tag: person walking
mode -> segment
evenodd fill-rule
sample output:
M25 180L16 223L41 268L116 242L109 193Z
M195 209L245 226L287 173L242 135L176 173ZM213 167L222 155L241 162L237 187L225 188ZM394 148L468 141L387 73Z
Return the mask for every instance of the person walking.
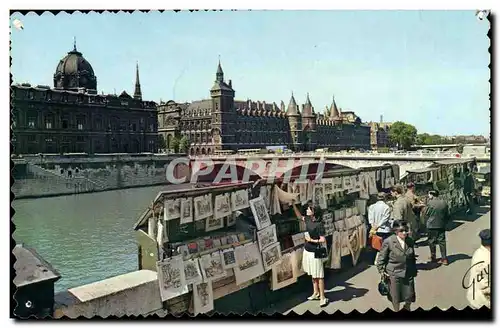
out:
M392 303L395 312L400 310L400 303L404 303L404 310L410 310L411 304L416 301L415 285L414 280L417 274L416 259L414 248L414 241L408 234L409 230L406 224L400 221L394 221L393 226L394 234L384 240L377 264L377 268L380 274L388 278L389 290L389 299Z
M417 227L414 229L418 231L418 236L413 236L414 240L418 240L418 237L424 232L425 226L425 222L423 222L422 208L425 206L418 197L415 192L415 184L411 182L407 184L407 190L405 196L410 202L412 206L414 214L415 214L416 222Z
M474 206L475 184L474 178L469 169L467 167L464 171L465 173L465 177L463 190L467 207L466 214L470 214L473 213Z
M392 212L392 219L395 221L402 221L406 222L409 228L409 232L410 236L415 237L416 234L415 229L418 226L415 214L414 214L412 205L408 198L404 196L403 187L398 184L393 187L391 192L392 196L396 199L393 205Z
M302 261L302 267L305 272L312 277L313 293L307 300L320 300L320 306L325 306L328 304L328 300L325 296L324 273L324 269L323 258L317 258L316 255L317 248L326 246L326 240L324 236L324 227L316 218L315 213L316 211L310 206L307 207L305 218L294 203L293 208L295 213L298 218L305 221L306 225L305 243Z
M382 239L382 241L389 237L392 233L391 228L391 210L389 206L385 202L386 194L380 191L377 195L377 202L369 206L368 211L368 220L371 227L370 232L370 236L376 235ZM379 253L379 252L377 252L375 262L376 264ZM378 248L377 251L380 251Z
M446 245L446 225L451 220L447 203L443 199L439 198L439 192L435 190L431 190L428 194L429 201L428 202L425 211L425 218L427 222L428 238L428 242L430 250L430 261L448 265ZM439 245L441 255L441 259L437 262L436 257L436 245Z
M463 288L467 288L467 299L472 308L478 309L484 306L491 309L491 291L490 287L491 283L490 265L491 255L491 233L490 228L480 231L479 236L481 240L481 245L474 253L471 261L471 265L469 271L469 284Z

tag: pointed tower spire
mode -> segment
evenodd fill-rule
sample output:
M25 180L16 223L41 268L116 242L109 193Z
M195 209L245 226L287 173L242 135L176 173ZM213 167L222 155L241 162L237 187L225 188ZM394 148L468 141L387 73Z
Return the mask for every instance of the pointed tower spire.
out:
M76 36L74 36L74 46L73 51L76 52L77 52L76 40Z
M135 89L134 93L133 98L136 99L142 100L142 94L140 82L139 75L139 71L138 62L136 62L136 76Z
M309 117L313 115L313 108L309 95L309 93L307 93L306 98L306 102L303 106L302 116L305 117Z
M221 65L220 59L220 55L219 54L218 69L217 67L216 78L216 82L222 83L224 80L224 74Z
M291 116L292 115L298 115L298 113L299 113L297 104L293 94L293 91L291 97L287 110L287 115Z
M333 119L333 118L337 118L340 117L339 111L336 104L334 96L332 96L332 103L330 107L330 113L329 117Z

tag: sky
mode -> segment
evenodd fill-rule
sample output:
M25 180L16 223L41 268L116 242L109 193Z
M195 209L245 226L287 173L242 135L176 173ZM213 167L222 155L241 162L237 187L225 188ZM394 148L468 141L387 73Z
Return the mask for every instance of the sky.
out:
M171 12L84 14L11 15L23 22L24 30L11 29L12 74L15 83L27 83L53 86L53 75L58 63L73 47L74 37L78 49L91 64L97 77L98 93L120 93L124 90L133 95L136 63L139 64L143 99L159 102L172 99L179 102L207 99L214 81L219 55L226 79L231 79L237 101L248 99L288 104L292 91L298 103L304 103L308 92L316 112L321 113L334 100L344 110L352 110L364 121L401 121L414 125L419 132L446 135L473 134L490 135L490 86L488 22L477 20L473 11L249 11Z

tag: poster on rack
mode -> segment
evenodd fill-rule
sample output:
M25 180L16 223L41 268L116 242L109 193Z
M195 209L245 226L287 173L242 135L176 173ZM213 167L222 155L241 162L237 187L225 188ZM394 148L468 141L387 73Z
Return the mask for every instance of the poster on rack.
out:
M314 204L315 206L319 206L321 209L325 209L327 208L327 204L326 197L324 190L324 185L322 184L316 184L314 187Z
M205 195L203 196L196 197L193 199L194 205L194 217L195 221L198 221L204 219L208 217L213 216L213 211L212 200L211 195Z
M332 240L331 253L331 261L330 268L333 269L341 269L341 232L337 231L336 230L333 234Z
M164 219L167 221L176 219L181 217L180 216L181 211L180 204L180 199L166 199L164 203Z
M228 270L233 268L237 265L236 261L235 252L234 248L230 248L222 251L223 266L224 270Z
M209 232L212 231L224 228L224 217L218 218L216 218L212 216L206 218L205 224L206 223L205 227L205 231Z
M278 241L276 231L276 226L277 225L273 224L257 232L257 237L259 245L259 249L262 251L270 245L275 243Z
M297 204L301 202L302 196L301 191L300 184L296 183L289 183L288 186L288 193L294 194L298 194L299 195L295 201L294 203Z
M333 192L343 192L344 188L343 187L343 182L342 177L335 177L337 178L333 178Z
M205 282L215 280L226 276L226 270L224 270L222 262L222 257L219 251L209 254L203 255L200 260L200 263L203 279Z
M296 282L298 278L294 275L293 264L293 257L291 253L283 254L281 258L272 268L272 290L274 291L283 288L292 284Z
M267 227L271 225L271 222L266 205L263 198L260 196L256 198L251 200L250 201L250 207L256 222L257 229L260 230Z
M296 249L292 254L292 260L294 276L297 278L301 276L305 273L302 266L302 261L304 248L303 247Z
M186 282L187 285L192 284L197 284L202 282L203 281L203 277L201 271L198 258L188 260L184 261L184 270Z
M341 256L346 256L350 254L349 241L349 232L346 230L344 230L340 232L341 244Z
M358 230L359 229L355 228L349 231L349 240L348 245L349 251L351 255L354 267L357 264L359 257L361 253L361 246L359 240L359 235Z
M362 174L358 174L356 175L355 176L355 181L354 190L355 192L359 192L361 189L361 182Z
M357 191L356 188L356 179L357 175L352 175L354 176L350 176L350 185L347 191L349 193L347 194L353 193Z
M230 227L235 225L236 224L237 214L238 213L234 213L230 214L230 215L226 217L227 226Z
M185 278L182 255L180 255L167 259L163 261L158 261L157 264L158 279L161 298L163 302L170 299L184 294L189 291Z
M241 190L239 190L234 192L231 194L232 208L233 211L242 210L249 207L249 204L248 191L245 189Z
M212 311L214 308L214 301L213 290L211 281L207 281L209 282L204 282L197 284L193 286L193 309L195 315L202 313L206 313Z
M258 247L257 243L253 242L235 248L235 254L237 266L234 267L235 279L238 286L261 275L264 274L264 269L262 261L262 257Z
M222 194L215 196L215 202L214 217L217 219L222 218L228 216L232 213L230 199L229 194Z
M333 184L333 179L331 178L327 178L329 179L322 179L321 183L322 183L324 187L324 191L325 195L329 195L333 193L334 193Z
M305 244L305 237L304 232L302 232L292 235L292 240L294 247Z
M261 186L259 196L262 200L264 205L268 212L269 210L270 212L271 202L271 191L272 186ZM250 207L252 203L252 200L249 201Z
M368 172L368 179L369 177L368 185L369 193L370 195L374 195L378 193L378 191L376 183L376 176L375 178L376 172L370 171L372 172Z
M342 189L347 191L351 189L351 177L349 176L345 176L343 177L342 178Z
M370 198L369 193L369 177L367 173L365 172L364 172L360 174L360 190L359 197L362 199L368 199Z
M361 248L365 248L366 247L367 237L367 228L365 224L363 223L357 227L358 231L360 246Z
M266 272L270 270L273 265L278 262L281 258L281 249L280 244L281 243L277 242L273 244L272 244L262 251L262 254L264 269Z
M188 223L193 222L193 212L192 205L193 201L192 198L183 198L182 200L181 198L180 211L180 224L184 224Z

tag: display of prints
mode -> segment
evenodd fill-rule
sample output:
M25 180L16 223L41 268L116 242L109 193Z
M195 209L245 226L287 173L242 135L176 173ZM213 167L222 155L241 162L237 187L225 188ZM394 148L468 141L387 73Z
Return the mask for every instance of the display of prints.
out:
M280 244L281 243L277 242L273 244L272 244L262 251L262 255L264 267L264 269L266 272L271 269L272 265L273 265L279 261L281 257L281 249Z
M359 200L355 200L355 204L358 209L359 214L364 215L366 215L367 204L367 200L365 199L357 199Z
M365 199L369 199L369 179L370 179L368 174L364 172L360 176L360 187L359 192L360 190L359 196L360 198Z
M204 282L197 284L193 286L193 309L195 315L202 313L206 313L212 311L214 308L214 301L212 285L211 281L207 281L209 282Z
M349 177L350 179L350 184L348 190L347 189L348 194L358 191L356 189L356 177L358 176L353 176L355 175Z
M368 172L369 182L368 184L369 188L368 187L370 196L371 195L374 195L378 193L378 191L376 183L375 172L371 171L373 172Z
M350 254L349 243L349 234L347 230L344 230L340 232L341 244L341 256L346 256Z
M185 280L187 285L192 284L197 284L203 281L203 277L200 269L199 260L198 258L194 258L196 259L192 259L184 261L184 266Z
M190 255L189 250L187 245L179 245L177 249L177 253L184 257L185 258L189 256Z
M322 184L316 184L314 187L314 205L316 205L320 207L322 209L326 209L327 207L326 196L324 190L324 185Z
M346 176L342 177L342 189L345 190L349 190L351 187L351 177L349 176Z
M263 198L260 196L256 198L249 201L251 210L255 219L256 225L258 230L260 230L267 227L271 225L271 221L269 216L268 211Z
M211 216L207 218L206 219L205 231L210 232L208 231L212 231L223 228L224 226L224 217L218 218L216 218L212 216Z
M231 214L232 213L229 194L223 194L215 196L215 202L214 217L217 219L225 217Z
M358 231L359 239L361 248L365 248L366 247L367 237L366 232L367 234L367 228L365 224L362 224L357 227Z
M354 176L355 178L354 190L356 191L360 191L361 189L361 179L362 174L359 174Z
M254 242L235 248L235 254L237 266L234 267L235 279L237 285L240 285L263 274L264 274L264 268L262 262L262 257L258 247L257 243Z
M186 283L183 264L184 264L181 254L160 262L161 261L157 262L157 269L160 292L162 302L186 293L189 291L188 287Z
M301 276L305 273L302 266L302 260L304 248L300 248L295 250L292 254L292 260L294 276L297 278Z
M331 257L330 268L333 269L340 269L341 267L341 232L337 231L335 231L332 236Z
M345 209L345 218L348 218L352 216L352 208L348 207L346 208Z
M307 203L307 191L308 187L307 183L295 183L299 185L300 197L300 202L303 206L304 205Z
M333 178L333 191L336 192L340 192L344 190L342 177L335 177L337 178Z
M234 192L231 194L232 208L233 211L241 210L246 208L249 207L248 191L245 189L241 190L239 190Z
M193 221L193 215L192 202L193 202L192 198L184 198L180 200L180 224L184 224L189 223Z
M195 218L194 216L195 221L201 220L211 216L213 215L213 211L212 200L211 195L206 195L202 196L196 197L193 199L194 205L194 210Z
M334 221L342 220L341 219L341 211L339 209L335 209L337 210L334 210Z
M361 245L360 245L358 229L356 227L349 235L349 240L348 245L349 251L351 255L354 267L357 263L361 252Z
M280 260L272 267L272 290L274 291L285 287L296 282L298 278L294 275L293 264L293 257L291 253L289 253L282 256Z
M259 245L259 249L262 251L270 245L275 243L278 241L276 231L276 225L274 224L261 230L257 232L257 237Z
M169 220L180 218L181 211L180 204L180 199L166 199L164 203L164 219L168 221Z
M222 257L219 251L209 254L203 255L200 260L200 264L203 278L204 281L209 281L213 280L218 279L226 275L226 270L224 270L222 262Z
M321 183L322 183L324 187L324 191L326 195L329 195L333 193L334 191L333 183L333 179L331 178L327 179L322 179Z
M236 213L232 213L232 214L226 217L227 225L228 227L233 226L236 224L236 220L237 216Z
M260 192L259 197L261 197L263 201L264 205L268 212L269 210L270 212L271 202L271 187L273 186L263 186L260 188ZM250 206L252 201L250 200L250 202L249 200Z
M223 267L226 271L227 270L234 268L237 264L236 262L235 251L233 248L229 248L222 251L222 257L223 263L222 261Z
M294 247L297 246L301 245L305 243L305 234L302 232L292 235L292 240Z
M311 201L313 200L314 192L314 181L310 180L308 180L307 185L307 201Z

